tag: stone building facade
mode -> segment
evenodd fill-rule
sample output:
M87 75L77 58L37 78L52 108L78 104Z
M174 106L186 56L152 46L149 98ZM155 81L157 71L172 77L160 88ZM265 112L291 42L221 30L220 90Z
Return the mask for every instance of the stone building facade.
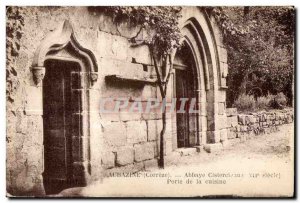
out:
M136 34L139 28L132 27L125 22L117 25L107 16L88 7L23 7L24 24L19 46L19 55L14 57L19 86L16 88L14 100L7 102L7 192L12 195L46 195L56 183L68 187L70 182L75 186L82 186L102 178L105 171L115 169L140 170L156 164L159 152L159 134L162 126L161 113L131 113L121 110L113 114L104 114L99 111L101 98L128 98L129 104L140 98L143 103L148 98L160 98L158 86L153 81L156 76L150 54L147 46L131 47L128 39ZM226 142L227 138L226 94L227 60L227 52L223 45L220 31L213 18L202 7L183 7L180 26L185 48L173 54L174 60L174 68L169 85L168 100L184 93L175 86L180 86L189 92L185 96L196 98L200 112L190 116L182 123L178 114L167 114L167 125L164 144L166 156L181 148L191 148L209 146ZM179 133L179 127L188 130L184 138ZM140 32L139 38L147 37L147 32ZM184 79L183 75L189 75L189 80Z

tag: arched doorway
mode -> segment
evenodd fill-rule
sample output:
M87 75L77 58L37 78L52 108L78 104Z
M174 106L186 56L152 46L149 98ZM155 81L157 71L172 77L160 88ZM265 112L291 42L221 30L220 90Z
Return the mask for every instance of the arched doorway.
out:
M78 186L84 186L89 182L91 175L90 135L90 95L89 91L97 80L97 75L98 67L94 56L92 52L80 46L75 37L72 26L68 21L64 21L60 27L45 38L35 53L32 70L34 78L37 82L42 80L43 104L44 152L44 167L43 178L46 194L50 194L57 193L66 188ZM43 69L45 76L43 81L43 73Z
M177 52L174 59L175 79L175 88L174 88L177 101L176 114L177 138L177 147L180 148L187 147L191 147L199 144L199 136L198 113L193 113L189 110L197 110L198 108L197 104L198 100L196 92L197 86L197 73L195 70L195 63L192 52L186 43L184 43L182 48L179 50ZM180 103L187 101L184 106L184 111L182 108L182 104Z

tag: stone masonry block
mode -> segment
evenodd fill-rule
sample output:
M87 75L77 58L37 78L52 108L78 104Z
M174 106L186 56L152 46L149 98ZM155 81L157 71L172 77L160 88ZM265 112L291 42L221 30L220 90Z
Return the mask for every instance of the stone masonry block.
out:
M217 130L218 129L223 129L227 128L227 118L229 118L225 115L218 115L217 119L217 123L215 125Z
M227 50L225 48L218 46L219 55L220 57L220 61L224 63L227 63Z
M219 115L223 115L225 112L225 103L223 102L219 102L218 105L218 113Z
M213 144L208 144L204 145L204 150L209 153L217 152L218 151L222 149L223 147L224 146L220 143L215 143Z
M147 130L148 134L147 141L150 141L159 140L161 129L162 131L162 120L148 120L147 123ZM169 139L172 138L172 121L171 119L167 119L166 123L165 138L165 139Z
M249 121L250 124L252 124L256 123L257 120L255 116L253 115L248 115L247 117Z
M123 122L113 122L109 123L108 122L105 126L104 124L104 130L103 134L104 138L104 143L105 141L108 145L115 146L122 146L126 144L126 135L125 130L126 132L125 126Z
M153 142L154 150L154 156L157 157L159 156L160 148L160 140ZM166 155L166 141L164 141L164 155Z
M170 154L171 152L172 154L173 149L172 144L172 140L170 139L166 139L166 143L165 150L166 155Z
M112 152L106 152L102 154L102 165L105 169L112 168L115 166L115 154Z
M238 125L238 120L237 116L229 116L231 117L227 117L227 127L234 127Z
M231 130L230 129L227 133L228 140L229 139L233 139L237 137L237 132L235 132Z
M161 129L162 121L160 120L149 120L147 121L148 129L147 127L148 131L148 134L147 141L151 141L158 140L159 138L159 133Z
M158 160L156 159L150 159L152 160L148 160L144 161L144 165L145 169L146 170L154 168L157 168L158 166Z
M220 131L207 131L207 139L208 143L216 143L220 142Z
M122 133L126 134L127 134L127 142L135 144L133 143L145 142L147 139L147 126L145 121L128 121L126 124L126 133L125 132L125 131Z
M153 159L154 157L154 148L153 143L145 143L141 144L138 144L134 145L135 156L134 159L137 163L138 162L146 160Z
M220 141L223 142L228 140L227 133L227 129L223 129L221 130L220 131Z
M129 164L134 162L134 149L130 147L126 147L124 148L123 148L119 150L117 150L116 155L116 164L121 166Z
M238 122L243 125L246 125L246 122L245 117L247 116L243 115L238 115Z

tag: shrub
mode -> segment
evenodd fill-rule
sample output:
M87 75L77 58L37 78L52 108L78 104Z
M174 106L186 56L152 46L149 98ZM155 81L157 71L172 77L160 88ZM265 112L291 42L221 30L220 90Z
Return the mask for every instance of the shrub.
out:
M255 100L254 96L250 95L243 94L238 97L239 98L234 101L233 107L237 108L238 111L242 112L246 112L262 110L275 109L283 109L287 104L287 97L281 92L276 95L269 94L265 96L259 97Z
M243 94L239 96L234 102L233 107L237 108L240 111L253 111L255 109L256 103L254 96L245 94Z
M285 94L281 92L279 93L270 101L270 105L272 108L279 109L283 109L287 104L287 99L285 95L283 95Z
M259 110L265 110L270 108L270 102L274 99L275 95L269 94L268 95L260 97L257 98L256 105L256 109Z

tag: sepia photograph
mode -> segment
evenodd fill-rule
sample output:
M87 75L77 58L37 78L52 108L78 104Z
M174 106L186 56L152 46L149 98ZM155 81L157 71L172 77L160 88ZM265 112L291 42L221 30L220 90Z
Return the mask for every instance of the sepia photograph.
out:
M295 192L295 76L296 9L293 5L279 6L177 6L173 5L157 6L60 6L24 6L9 4L5 6L6 46L6 195L8 199L21 198L225 198L295 198Z

